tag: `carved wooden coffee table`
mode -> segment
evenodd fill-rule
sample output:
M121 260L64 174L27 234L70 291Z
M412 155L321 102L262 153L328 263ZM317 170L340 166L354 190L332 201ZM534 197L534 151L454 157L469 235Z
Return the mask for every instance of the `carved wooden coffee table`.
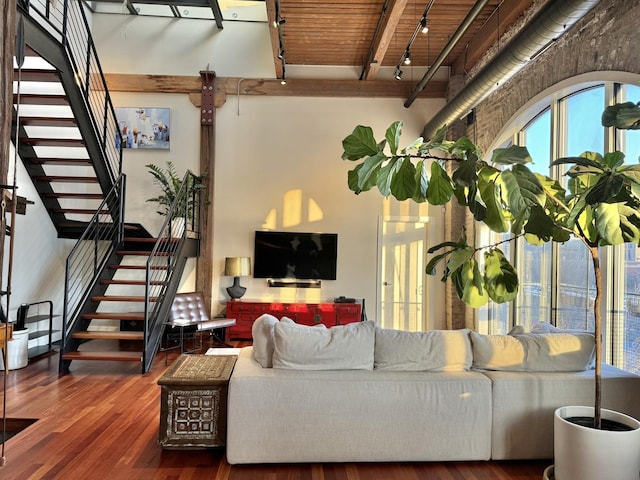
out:
M162 447L168 449L196 449L225 446L226 437L226 413L228 384L237 356L188 355L183 353L158 381L161 388L161 403L159 441Z

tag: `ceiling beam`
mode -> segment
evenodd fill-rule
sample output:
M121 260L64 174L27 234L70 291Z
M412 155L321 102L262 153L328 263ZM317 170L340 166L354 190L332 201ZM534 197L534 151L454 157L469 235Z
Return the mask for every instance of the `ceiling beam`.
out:
M375 80L369 81L321 79L288 79L286 86L281 85L279 79L247 79L232 77L216 77L215 87L216 93L224 96L237 95L257 95L303 97L376 97L399 98L407 97L414 87L416 82L389 80ZM145 75L115 74L105 74L108 89L113 92L181 93L200 93L201 85L200 76ZM420 98L445 98L447 81L433 81L420 93Z
M272 51L274 62L275 74L277 78L282 79L284 75L284 60L279 59L280 49L280 42L278 29L275 25L276 19L276 0L265 0L268 26L270 36Z
M381 66L387 50L396 30L398 24L402 16L408 0L391 0L385 2L377 28L369 50L369 55L363 67L363 71L361 76L361 80L371 80L375 79L378 71Z

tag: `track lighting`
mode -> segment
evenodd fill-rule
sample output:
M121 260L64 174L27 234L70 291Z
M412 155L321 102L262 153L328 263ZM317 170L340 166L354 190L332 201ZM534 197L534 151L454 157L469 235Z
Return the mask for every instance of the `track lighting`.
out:
M404 64L406 65L410 65L411 63L411 55L409 49L407 49L404 54Z
M283 78L282 78L280 83L284 86L287 83L286 80L285 76L283 74Z
M422 17L421 22L420 20L421 32L424 34L428 33L429 29L427 22L427 18L426 17Z
M397 80L401 80L402 78L403 72L399 67L396 67L394 74L394 78Z
M285 51L282 49L280 49L278 55L278 59L283 60L284 60Z

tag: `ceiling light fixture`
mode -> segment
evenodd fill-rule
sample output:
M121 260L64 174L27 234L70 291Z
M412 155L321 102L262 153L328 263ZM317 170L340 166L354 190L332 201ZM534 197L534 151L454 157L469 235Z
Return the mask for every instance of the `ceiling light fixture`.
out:
M429 29L428 24L428 15L433 4L435 0L430 0L425 9L420 20L417 24L411 37L401 57L396 70L396 74L401 64L408 65L412 64L412 60L410 52L411 47L417 36L421 32L424 34L428 33Z
M429 29L427 20L426 16L423 16L420 22L421 32L423 34L424 34L428 33Z
M287 22L281 15L280 5L280 1L276 0L275 5L275 16L274 27L277 28L278 36L279 47L277 57L281 62L282 66L281 85L286 85L286 72L285 74L286 66L283 30L283 25Z
M396 80L400 80L402 79L403 71L397 66L394 73L394 77Z

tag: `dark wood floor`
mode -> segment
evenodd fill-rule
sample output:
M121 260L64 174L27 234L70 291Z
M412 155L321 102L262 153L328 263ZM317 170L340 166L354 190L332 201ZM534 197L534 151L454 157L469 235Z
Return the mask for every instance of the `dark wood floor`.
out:
M149 374L140 375L140 366L114 362L106 365L77 361L73 362L70 375L58 376L58 356L54 355L34 361L26 368L9 372L7 379L7 416L11 418L30 418L38 420L5 442L4 466L0 466L0 480L50 479L88 479L131 480L142 479L289 480L539 480L549 461L527 462L473 462L389 464L326 464L231 466L226 462L223 451L206 450L188 451L162 450L158 444L160 389L156 382L166 369L164 355L159 353ZM178 354L173 353L169 357L170 364Z

